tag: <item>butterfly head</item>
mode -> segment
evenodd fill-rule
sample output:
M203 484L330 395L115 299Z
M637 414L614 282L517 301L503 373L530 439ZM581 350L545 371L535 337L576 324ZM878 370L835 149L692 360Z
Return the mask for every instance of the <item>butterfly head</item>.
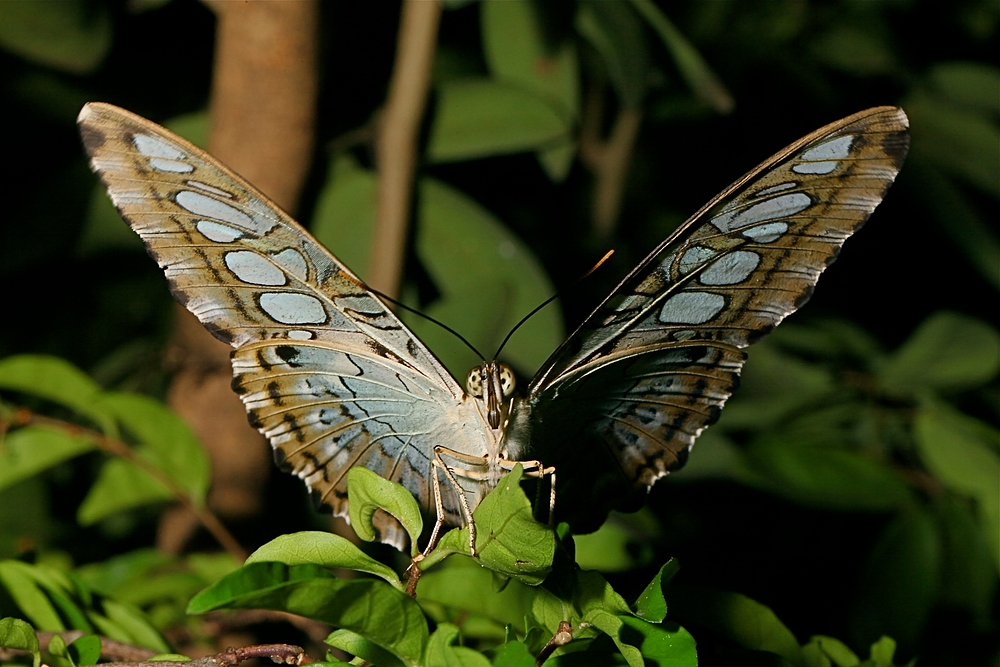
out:
M467 377L466 385L468 394L473 397L481 400L486 405L487 413L487 420L491 428L498 429L505 418L510 398L513 394L515 387L515 376L511 367L496 361L488 361L471 369Z

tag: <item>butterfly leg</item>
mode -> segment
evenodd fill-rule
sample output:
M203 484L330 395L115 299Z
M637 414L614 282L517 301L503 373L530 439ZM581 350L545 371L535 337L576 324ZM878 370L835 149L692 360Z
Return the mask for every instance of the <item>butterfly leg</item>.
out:
M554 525L554 512L556 497L556 468L551 466L546 468L542 462L538 460L515 461L500 459L499 464L504 470L511 470L515 465L519 463L523 466L526 476L540 479L538 483L544 482L545 477L549 477L550 485L550 491L548 521L549 525ZM539 486L536 495L536 506L540 502L541 486Z
M470 555L475 556L476 528L470 507L464 490L458 482L452 470L441 457L441 453L446 453L453 456L460 454L444 447L435 445L433 465L442 469L455 490L469 526L470 540ZM438 516L432 538L436 536L444 520L443 507L440 503L440 495L439 482L435 471L434 478ZM482 460L476 457L469 457L475 462L482 464ZM428 550L436 544L436 540L432 539L429 545ZM464 459L463 455L456 458Z

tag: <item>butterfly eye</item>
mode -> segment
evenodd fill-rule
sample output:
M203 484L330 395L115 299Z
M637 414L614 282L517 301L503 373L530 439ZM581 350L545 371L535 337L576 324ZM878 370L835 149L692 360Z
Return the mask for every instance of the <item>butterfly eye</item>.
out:
M481 371L479 367L474 367L469 373L467 377L466 387L469 395L478 398L483 398L483 391Z
M500 377L501 386L504 398L509 398L513 393L516 383L515 375L510 367L505 365L501 365L499 373Z

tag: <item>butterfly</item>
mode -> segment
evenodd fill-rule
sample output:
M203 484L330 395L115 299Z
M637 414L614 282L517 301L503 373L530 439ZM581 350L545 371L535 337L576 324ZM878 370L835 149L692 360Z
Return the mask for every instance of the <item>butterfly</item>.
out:
M875 107L827 125L783 149L725 189L654 249L545 362L523 392L517 393L512 369L490 360L471 370L464 390L431 352L364 283L267 197L201 149L144 118L106 103L89 103L78 117L84 145L114 204L165 273L174 296L218 338L232 345L233 386L246 406L251 423L270 440L278 466L304 479L316 504L347 517L346 472L362 465L410 490L425 512L437 514L437 526L473 524L471 512L517 461L536 477L558 474L558 515L580 533L597 528L610 510L637 510L654 481L683 465L697 436L715 420L737 384L747 348L807 301L821 272L835 260L844 241L866 221L894 180L909 146L907 117L899 107ZM408 537L396 520L381 511L374 516L378 540L403 549Z

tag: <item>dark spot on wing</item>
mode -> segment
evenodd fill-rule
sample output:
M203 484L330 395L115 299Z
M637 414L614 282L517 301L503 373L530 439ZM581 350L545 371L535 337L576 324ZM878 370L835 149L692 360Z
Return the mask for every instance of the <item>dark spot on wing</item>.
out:
M303 365L296 362L299 355L299 350L293 346L285 345L280 345L275 348L276 355L287 363L290 367L295 368L301 367Z

